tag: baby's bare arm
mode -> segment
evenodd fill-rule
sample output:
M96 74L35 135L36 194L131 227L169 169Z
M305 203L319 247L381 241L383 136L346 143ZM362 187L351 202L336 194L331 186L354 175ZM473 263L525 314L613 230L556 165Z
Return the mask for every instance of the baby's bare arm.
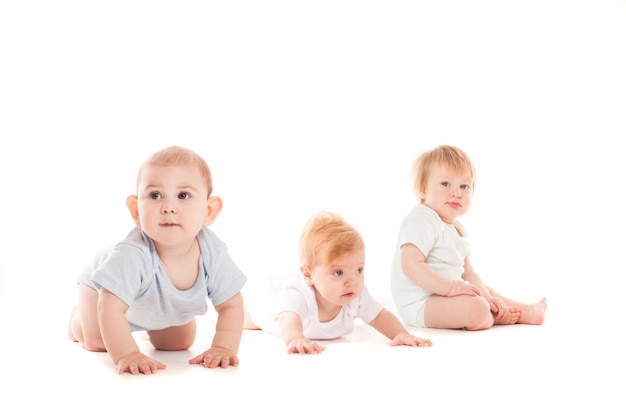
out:
M314 342L313 342L304 336L303 331L302 319L296 313L289 311L285 311L280 313L277 317L281 330L281 336L287 347L288 353L309 354L314 354L321 353L326 348Z
M479 295L480 290L470 283L465 282L458 280L451 280L435 272L426 262L425 256L414 244L404 244L401 249L401 259L402 269L405 274L418 285L426 290L438 295L445 296L470 295Z
M225 368L229 366L238 366L239 362L237 355L242 336L244 315L243 300L241 293L237 293L234 297L215 307L218 316L215 333L211 347L201 354L189 360L189 364L204 364L205 367L211 368L220 367Z
M466 257L464 261L464 271L462 275L462 278L469 283L480 290L481 295L486 298L490 298L491 296L489 289L483 282L478 273L474 269L470 261L469 257Z
M121 358L132 353L136 353L140 351L132 335L130 327L125 315L129 307L119 298L107 290L103 288L100 293L98 303L98 317L102 335L106 348L116 365Z
M369 324L378 331L392 340L392 345L427 346L431 346L432 344L430 340L412 335L408 331L402 324L399 319L388 310L384 308Z
M134 374L142 373L147 374L155 373L160 369L165 369L165 365L141 353L132 334L131 330L125 315L129 307L120 299L112 293L103 288L100 293L98 303L98 316L103 340L107 350L114 363L118 365L118 373L128 372Z

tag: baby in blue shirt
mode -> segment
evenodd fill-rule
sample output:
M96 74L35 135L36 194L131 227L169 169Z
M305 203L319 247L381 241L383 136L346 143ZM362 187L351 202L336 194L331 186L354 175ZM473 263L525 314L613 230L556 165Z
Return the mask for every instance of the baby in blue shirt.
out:
M189 364L202 364L207 368L238 366L237 354L242 335L244 311L241 292L247 279L231 258L224 243L209 228L222 208L222 199L212 195L212 181L209 167L199 155L185 148L173 146L154 153L141 166L137 179L137 195L128 196L126 203L136 227L119 243L100 252L78 278L78 303L71 313L68 334L71 340L78 342L89 351L108 351L119 373L152 374L166 368L164 364L140 352L132 331L145 330L152 345L158 350L187 350L194 344L196 333L196 316L207 313L207 296L218 314L215 334L210 348L190 360Z

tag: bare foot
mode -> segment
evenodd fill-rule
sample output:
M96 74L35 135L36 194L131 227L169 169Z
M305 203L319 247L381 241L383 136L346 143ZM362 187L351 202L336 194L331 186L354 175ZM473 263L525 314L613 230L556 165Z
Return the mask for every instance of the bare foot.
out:
M539 325L543 324L544 320L545 313L547 309L547 300L544 296L538 303L531 304L521 307L521 316L518 323L523 324L528 324Z
M521 308L513 306L507 306L507 310L503 317L494 321L494 325L507 325L516 324L519 320L521 316Z

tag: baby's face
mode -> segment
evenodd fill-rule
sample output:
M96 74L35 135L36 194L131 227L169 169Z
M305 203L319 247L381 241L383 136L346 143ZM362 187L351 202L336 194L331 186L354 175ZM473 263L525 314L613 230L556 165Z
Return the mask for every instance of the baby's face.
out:
M319 265L311 269L311 280L317 292L326 302L338 305L345 305L352 301L361 295L364 287L364 249L359 249L335 261L328 265Z
M138 188L138 202L139 224L147 235L154 240L157 245L166 246L171 248L182 245L186 245L193 241L202 227L208 212L208 206L207 187L199 169L193 167L148 165L144 167Z
M469 209L471 205L473 193L473 179L467 175L455 175L449 168L439 165L435 165L431 171L424 192L424 204L434 210L441 218L446 223L453 224L456 218L466 213Z

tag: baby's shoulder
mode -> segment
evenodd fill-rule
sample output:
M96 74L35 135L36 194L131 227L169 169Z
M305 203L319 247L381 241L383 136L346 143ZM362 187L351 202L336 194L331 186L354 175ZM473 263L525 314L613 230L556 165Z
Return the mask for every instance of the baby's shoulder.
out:
M145 256L149 256L156 253L156 248L152 239L145 234L138 226L132 230L120 241L113 247L114 252L135 253L139 252Z
M404 223L428 223L434 225L438 225L443 226L443 222L439 216L434 210L429 207L422 205L418 205L413 208L407 215L405 218Z

